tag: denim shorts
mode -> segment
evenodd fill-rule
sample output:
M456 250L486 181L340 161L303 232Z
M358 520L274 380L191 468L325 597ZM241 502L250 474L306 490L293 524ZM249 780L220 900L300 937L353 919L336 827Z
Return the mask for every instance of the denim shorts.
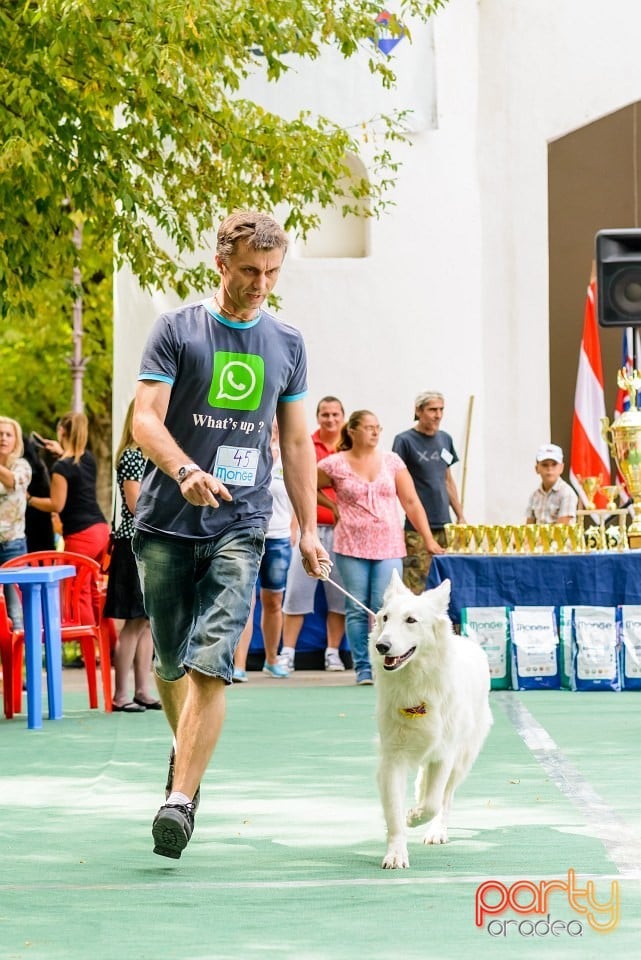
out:
M284 592L292 554L291 542L289 538L266 538L265 543L265 549L259 570L259 584L262 589L274 592Z
M253 592L264 547L264 530L256 527L239 531L231 530L213 540L197 541L159 536L136 530L132 542L144 597L145 609L149 617L154 643L156 673L162 680L171 681L181 678L188 668L231 683L235 648L248 619Z

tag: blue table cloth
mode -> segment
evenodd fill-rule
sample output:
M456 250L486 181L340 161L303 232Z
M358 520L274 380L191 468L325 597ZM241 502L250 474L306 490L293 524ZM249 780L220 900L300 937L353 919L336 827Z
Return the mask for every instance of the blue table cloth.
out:
M462 607L537 605L551 606L574 605L615 606L619 604L641 604L641 550L619 552L606 551L572 555L488 555L446 554L433 557L427 581L427 588L432 588L449 578L452 585L450 616L458 624Z

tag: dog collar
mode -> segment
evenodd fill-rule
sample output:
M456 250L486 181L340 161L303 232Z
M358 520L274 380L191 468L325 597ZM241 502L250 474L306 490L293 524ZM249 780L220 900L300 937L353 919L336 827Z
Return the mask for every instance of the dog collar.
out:
M421 702L419 705L408 708L399 708L399 713L404 717L412 719L425 715L427 711L427 706L425 702Z

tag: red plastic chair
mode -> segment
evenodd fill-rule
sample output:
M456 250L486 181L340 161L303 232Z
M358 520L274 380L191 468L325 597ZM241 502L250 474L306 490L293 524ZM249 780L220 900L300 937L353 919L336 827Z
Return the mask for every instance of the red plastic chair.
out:
M3 703L5 718L12 719L14 712L14 697L16 686L16 674L19 678L19 689L22 684L22 670L16 672L14 660L14 647L18 640L17 631L13 630L12 623L8 616L4 594L0 590L0 663L2 667L3 685Z
M2 567L39 566L58 564L73 564L76 568L76 575L61 582L61 642L79 641L87 677L90 709L98 708L96 649L99 652L105 712L112 712L111 647L110 630L106 621L102 620L102 608L104 604L104 592L101 588L103 579L99 564L90 558L69 551L39 551L25 554L5 562ZM11 640L12 653L9 661L13 687L13 713L22 712L22 665L24 637L22 631L14 631ZM80 597L89 582L92 592L99 597L98 610L98 623L82 624ZM4 707L7 717L7 677L5 673ZM7 658L7 642L0 641Z

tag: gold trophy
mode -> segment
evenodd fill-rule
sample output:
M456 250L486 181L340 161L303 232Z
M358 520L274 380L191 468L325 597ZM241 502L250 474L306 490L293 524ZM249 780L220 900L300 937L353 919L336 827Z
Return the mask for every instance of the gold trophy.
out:
M621 531L618 526L609 526L604 528L605 549L610 550L622 550L623 548L621 544Z
M629 549L626 526L622 516L619 517L620 521L618 529L618 534L616 546L616 549L621 552ZM613 532L616 528L611 527L606 529Z
M601 486L602 478L600 474L597 476L585 477L577 476L578 479L586 496L587 500L584 508L589 511L597 509L593 498Z
M473 527L473 536L476 547L476 553L484 553L483 549L486 532L486 526L483 524L478 524Z
M452 525L454 529L454 545L453 549L458 553L465 553L465 547L463 534L466 526L464 523L453 523Z
M515 547L517 553L523 553L525 548L526 538L526 529L527 525L523 524L512 526Z
M637 409L637 394L641 387L641 371L635 370L629 373L624 369L620 369L617 378L618 386L628 392L630 408L621 414L611 426L607 417L602 419L602 435L605 439L623 477L628 491L633 501L633 519L628 529L628 537L631 547L641 546L641 411Z
M505 553L510 553L512 544L514 527L508 523L499 527L499 535L502 551Z
M548 523L541 523L539 526L539 534L544 554L550 553L555 545L553 539L553 535L552 531L553 525Z
M583 524L579 523L568 525L568 538L571 551L581 553L585 551L584 528Z
M499 533L500 527L497 525L488 525L486 528L486 537L488 545L488 552L494 554L498 552Z
M601 491L607 498L606 510L614 510L618 509L616 498L619 493L619 487L616 483L615 485L605 485L601 487Z
M455 552L458 546L458 537L457 524L449 523L444 526L446 541L446 548L451 551Z
M528 523L525 527L525 537L529 552L533 553L537 552L537 548L539 543L540 529L540 525L536 523Z
M604 530L600 525L593 525L585 528L584 537L587 551L590 552L604 550L606 546Z
M553 525L552 532L552 536L556 546L557 552L566 552L566 550L569 538L569 524L558 523Z
M461 548L462 552L467 553L473 552L471 549L472 542L474 535L474 526L467 524L460 524L460 534Z

